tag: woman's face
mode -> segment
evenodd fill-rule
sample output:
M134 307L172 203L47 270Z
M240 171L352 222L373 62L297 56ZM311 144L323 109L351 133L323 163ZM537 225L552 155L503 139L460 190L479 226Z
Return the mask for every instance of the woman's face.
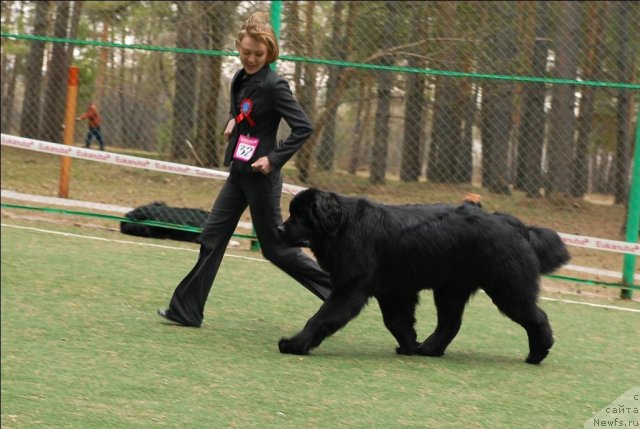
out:
M242 39L238 47L241 62L246 73L250 75L254 74L263 68L266 63L268 51L267 45L254 39L249 36L242 37Z

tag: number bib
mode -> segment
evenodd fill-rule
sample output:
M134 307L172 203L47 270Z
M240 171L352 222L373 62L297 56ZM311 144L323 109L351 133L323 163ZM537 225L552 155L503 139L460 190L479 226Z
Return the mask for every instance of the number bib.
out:
M259 143L259 138L250 137L240 134L238 141L233 157L234 159L246 162L250 160L254 154L256 150Z

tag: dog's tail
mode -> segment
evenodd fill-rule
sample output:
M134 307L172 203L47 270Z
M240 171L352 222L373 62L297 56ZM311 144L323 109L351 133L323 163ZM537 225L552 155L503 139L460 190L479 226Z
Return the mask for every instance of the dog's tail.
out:
M538 258L540 263L540 270L542 274L549 274L568 262L570 259L570 255L563 241L557 232L548 228L527 226L528 234L528 239Z
M509 224L521 232L523 236L527 239L535 252L539 261L541 274L549 274L568 262L570 259L570 255L564 243L557 232L551 229L542 227L530 226L526 225L516 217L505 213L495 212L492 215L498 217L502 221ZM482 208L481 199L481 195L469 193L464 199L464 203Z
M549 274L568 262L570 259L570 255L563 241L557 232L548 228L526 225L516 217L505 213L495 212L493 215L498 217L503 221L511 225L522 232L524 236L529 242L536 254L540 264L540 270L541 274Z

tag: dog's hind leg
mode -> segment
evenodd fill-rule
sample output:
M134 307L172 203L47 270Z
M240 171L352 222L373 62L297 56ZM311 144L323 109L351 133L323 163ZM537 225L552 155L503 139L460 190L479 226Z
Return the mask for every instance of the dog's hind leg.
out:
M545 312L539 308L536 302L536 297L533 292L527 296L513 297L506 296L503 291L507 290L512 291L513 287L505 285L505 288L488 290L485 290L499 310L515 322L521 325L527 331L529 346L529 354L525 362L532 364L539 364L547 355L554 342L553 337L552 330ZM530 290L532 291L537 290L537 285Z
M470 295L470 292L455 291L439 289L434 291L434 300L437 311L437 326L433 333L422 343L415 349L415 354L427 356L442 356L448 346L458 333L462 322L462 317L466 303ZM443 286L445 287L454 288L451 286Z
M417 335L415 329L415 309L418 302L418 294L405 296L390 296L388 295L376 296L380 307L385 325L395 338L399 345L396 349L396 353L406 355L412 355L418 344L416 340Z
M343 327L352 319L357 316L367 302L369 295L355 285L348 288L343 288L337 287L334 289L315 315L309 319L303 330L291 338L281 338L278 344L281 353L304 355L317 346L327 337L333 334Z

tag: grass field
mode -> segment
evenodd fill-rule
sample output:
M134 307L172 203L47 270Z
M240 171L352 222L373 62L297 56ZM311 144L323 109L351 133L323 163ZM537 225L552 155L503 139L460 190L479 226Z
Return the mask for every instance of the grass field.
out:
M636 302L605 302L590 298L591 302L627 308L634 312L541 300L555 330L556 344L542 366L523 364L528 348L524 330L501 315L482 293L470 303L460 333L443 358L403 357L394 355L394 340L384 327L374 301L359 317L305 358L278 354L277 339L297 332L321 302L255 253L229 250L207 305L202 329L182 328L161 323L154 310L167 304L174 287L197 259L196 245L129 237L113 232L3 218L1 267L2 331L2 428L136 428L157 427L198 428L581 428L585 421L630 388L640 384L640 344L638 334L640 304ZM435 325L430 293L425 293L418 314L420 337L426 336Z

